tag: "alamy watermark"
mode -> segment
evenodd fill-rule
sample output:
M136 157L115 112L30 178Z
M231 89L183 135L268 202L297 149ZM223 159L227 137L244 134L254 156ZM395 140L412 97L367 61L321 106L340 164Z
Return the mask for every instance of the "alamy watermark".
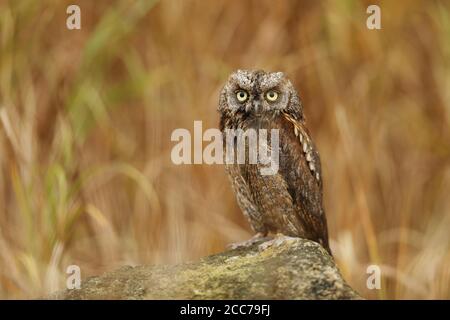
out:
M380 290L381 288L381 268L377 265L369 265L366 270L366 273L369 275L366 281L366 285L369 290L373 290L375 289Z
M203 132L202 121L194 121L194 131L193 140L189 130L184 128L179 128L174 130L171 135L171 141L178 143L172 147L171 155L171 159L173 163L178 165L183 164L254 164L258 165L261 175L273 175L277 173L279 168L279 129L249 129L245 130L239 129L226 129L223 134L219 129L213 128L208 129ZM209 142L203 149L203 142ZM193 145L193 158L192 155L192 143Z
M74 4L70 4L66 9L66 13L69 15L66 20L66 25L67 29L72 30L81 30L81 10L80 6ZM381 10L378 5L372 4L367 7L366 12L369 15L366 20L366 25L369 30L381 30Z
M80 289L81 287L81 270L79 266L77 265L69 265L66 270L66 274L68 274L68 276L66 280L66 287L71 290L74 289Z
M381 10L379 6L377 5L369 5L367 8L366 13L371 15L368 16L368 17L366 21L366 25L369 30L372 30L377 29L377 30L381 29Z
M81 10L79 6L77 5L69 5L66 10L66 13L69 15L66 20L66 25L67 29L72 30L77 29L77 30L81 29Z

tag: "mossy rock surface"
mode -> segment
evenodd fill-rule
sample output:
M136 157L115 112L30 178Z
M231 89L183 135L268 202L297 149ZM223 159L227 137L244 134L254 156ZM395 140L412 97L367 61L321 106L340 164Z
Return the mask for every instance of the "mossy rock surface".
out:
M298 238L281 238L267 242L260 242L248 247L231 250L203 258L199 261L170 266L151 266L123 267L118 270L84 280L80 289L60 291L52 295L50 299L360 299L359 295L344 282L333 260L321 246L314 242Z

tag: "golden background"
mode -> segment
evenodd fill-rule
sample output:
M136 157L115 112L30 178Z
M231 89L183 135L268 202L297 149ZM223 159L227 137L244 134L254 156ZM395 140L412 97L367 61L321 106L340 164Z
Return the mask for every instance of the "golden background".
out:
M285 71L299 91L312 135L321 155L324 180L324 198L328 219L332 250L344 278L366 298L450 298L450 40L450 13L448 1L146 1L41 1L0 1L0 298L32 298L65 287L67 265L79 265L83 278L130 264L165 264L193 260L223 250L226 244L251 237L250 229L238 208L222 165L172 165L170 134L175 128L193 129L193 120L202 120L204 129L218 126L217 102L219 93L230 72L238 68ZM381 6L382 30L366 29L367 5L375 3ZM372 264L382 266L382 290L368 290L366 268ZM81 8L82 30L66 29L67 5L78 4Z

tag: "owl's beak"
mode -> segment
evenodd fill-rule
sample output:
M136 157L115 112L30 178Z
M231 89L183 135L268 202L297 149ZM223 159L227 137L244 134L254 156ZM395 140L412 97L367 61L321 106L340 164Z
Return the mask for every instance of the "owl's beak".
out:
M253 103L254 112L257 114L258 114L262 112L262 108L263 108L260 101L258 100L254 100Z

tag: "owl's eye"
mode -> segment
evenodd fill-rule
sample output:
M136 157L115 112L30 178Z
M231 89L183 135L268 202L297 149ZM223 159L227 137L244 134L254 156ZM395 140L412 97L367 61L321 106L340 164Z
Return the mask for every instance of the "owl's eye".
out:
M243 90L239 90L236 94L237 100L240 102L245 102L248 98L248 94L247 92Z
M271 90L266 93L266 99L271 102L273 102L277 100L278 98L278 93L276 91L272 90Z

